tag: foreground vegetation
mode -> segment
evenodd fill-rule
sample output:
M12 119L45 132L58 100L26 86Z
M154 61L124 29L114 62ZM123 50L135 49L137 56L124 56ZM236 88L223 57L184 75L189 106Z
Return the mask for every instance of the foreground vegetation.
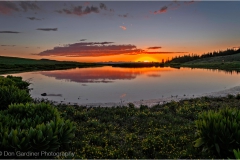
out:
M55 105L51 102L43 100L33 100L29 95L28 82L22 81L21 77L13 77L9 76L5 78L0 77L0 88L8 88L15 87L16 92L10 94L7 89L0 93L1 108L0 115L0 151L29 151L33 152L48 151L71 151L75 156L61 157L54 157L57 158L117 158L125 159L132 158L142 158L146 159L159 158L233 158L237 158L240 154L239 150L240 136L239 128L240 114L240 95L229 95L228 97L214 98L205 97L185 100L158 105L152 107L144 106L137 108L131 103L127 106L106 108L102 107L71 106L62 104ZM19 97L17 102L13 97L18 96L18 92L23 92L24 97ZM9 158L27 158L23 156L19 157L13 156ZM40 156L35 156L35 158L45 158Z

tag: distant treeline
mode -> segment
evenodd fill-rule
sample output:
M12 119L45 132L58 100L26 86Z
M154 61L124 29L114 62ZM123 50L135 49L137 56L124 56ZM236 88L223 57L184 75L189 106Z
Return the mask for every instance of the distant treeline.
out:
M199 59L211 57L224 56L231 55L235 54L240 53L240 47L238 50L230 49L228 49L224 51L217 51L205 53L201 55L191 54L193 55L188 54L190 55L177 56L172 59L172 60L166 62L177 63L183 63Z
M115 64L111 64L112 67L122 67L131 68L135 68L150 67L164 67L164 64L163 63L155 62L143 62L141 63L123 63Z

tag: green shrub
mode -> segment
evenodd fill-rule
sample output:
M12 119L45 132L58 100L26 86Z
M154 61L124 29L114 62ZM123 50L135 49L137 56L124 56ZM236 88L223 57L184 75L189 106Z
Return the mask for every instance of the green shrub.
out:
M22 80L22 77L16 77L9 75L5 78L12 80L15 84L15 87L16 85L19 89L24 90L26 90L28 92L31 90L28 88L30 84L31 83Z
M26 104L14 104L10 105L8 110L0 111L0 150L11 151L30 151L34 152L47 151L58 151L61 146L61 149L66 149L66 147L71 141L74 137L75 127L73 123L67 120L62 119L57 109L52 107L50 104L40 103L38 104L28 103Z
M15 86L11 85L13 86L0 86L0 110L6 109L11 103L26 103L32 101L32 99L29 94L25 90L21 90Z
M240 150L239 149L237 150L234 149L234 151L233 149L234 155L236 159L240 159Z
M230 99L232 99L236 96L229 94L226 96Z
M0 80L0 86L11 86L17 84L15 82L8 78L2 77L1 75Z
M202 150L207 150L211 152L220 158L225 158L232 157L233 153L233 149L235 149L239 147L240 139L240 112L238 109L234 108L225 108L218 111L212 111L204 112L198 117L199 119L195 121L197 129L196 133L198 138L195 142L195 147L199 147L202 146L205 148Z
M236 99L240 100L240 94L237 94L236 97Z

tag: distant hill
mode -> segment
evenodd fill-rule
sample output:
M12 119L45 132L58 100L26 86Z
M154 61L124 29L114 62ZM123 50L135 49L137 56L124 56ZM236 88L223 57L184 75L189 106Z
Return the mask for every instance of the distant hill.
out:
M18 64L30 64L28 65L33 64L33 65L40 64L62 64L60 63L69 64L78 64L78 62L72 62L64 61L60 61L45 59L35 60L37 59L29 59L25 58L13 57L0 56L0 64L5 64L9 65Z
M229 62L240 61L240 53L237 53L239 54L235 54L226 56L219 56L215 57L203 58L187 62L184 64L195 63L205 63L220 62L224 62L222 61L226 62Z

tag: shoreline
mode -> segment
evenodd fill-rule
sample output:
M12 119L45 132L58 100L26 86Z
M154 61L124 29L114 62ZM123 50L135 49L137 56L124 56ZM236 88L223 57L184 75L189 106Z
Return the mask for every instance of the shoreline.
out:
M169 97L162 98L156 99L150 99L146 100L121 103L110 102L104 103L78 103L66 102L62 103L60 102L54 101L54 105L60 104L73 105L83 106L92 107L109 107L124 106L128 106L129 103L135 104L133 105L138 108L142 105L146 105L150 107L154 106L155 105L167 103L172 101L176 101L177 102L183 100L187 100L195 98L204 97L225 97L230 94L233 95L235 95L240 94L240 86L236 86L231 88L215 92L206 93L199 95L192 97L194 96L185 95L187 96Z

